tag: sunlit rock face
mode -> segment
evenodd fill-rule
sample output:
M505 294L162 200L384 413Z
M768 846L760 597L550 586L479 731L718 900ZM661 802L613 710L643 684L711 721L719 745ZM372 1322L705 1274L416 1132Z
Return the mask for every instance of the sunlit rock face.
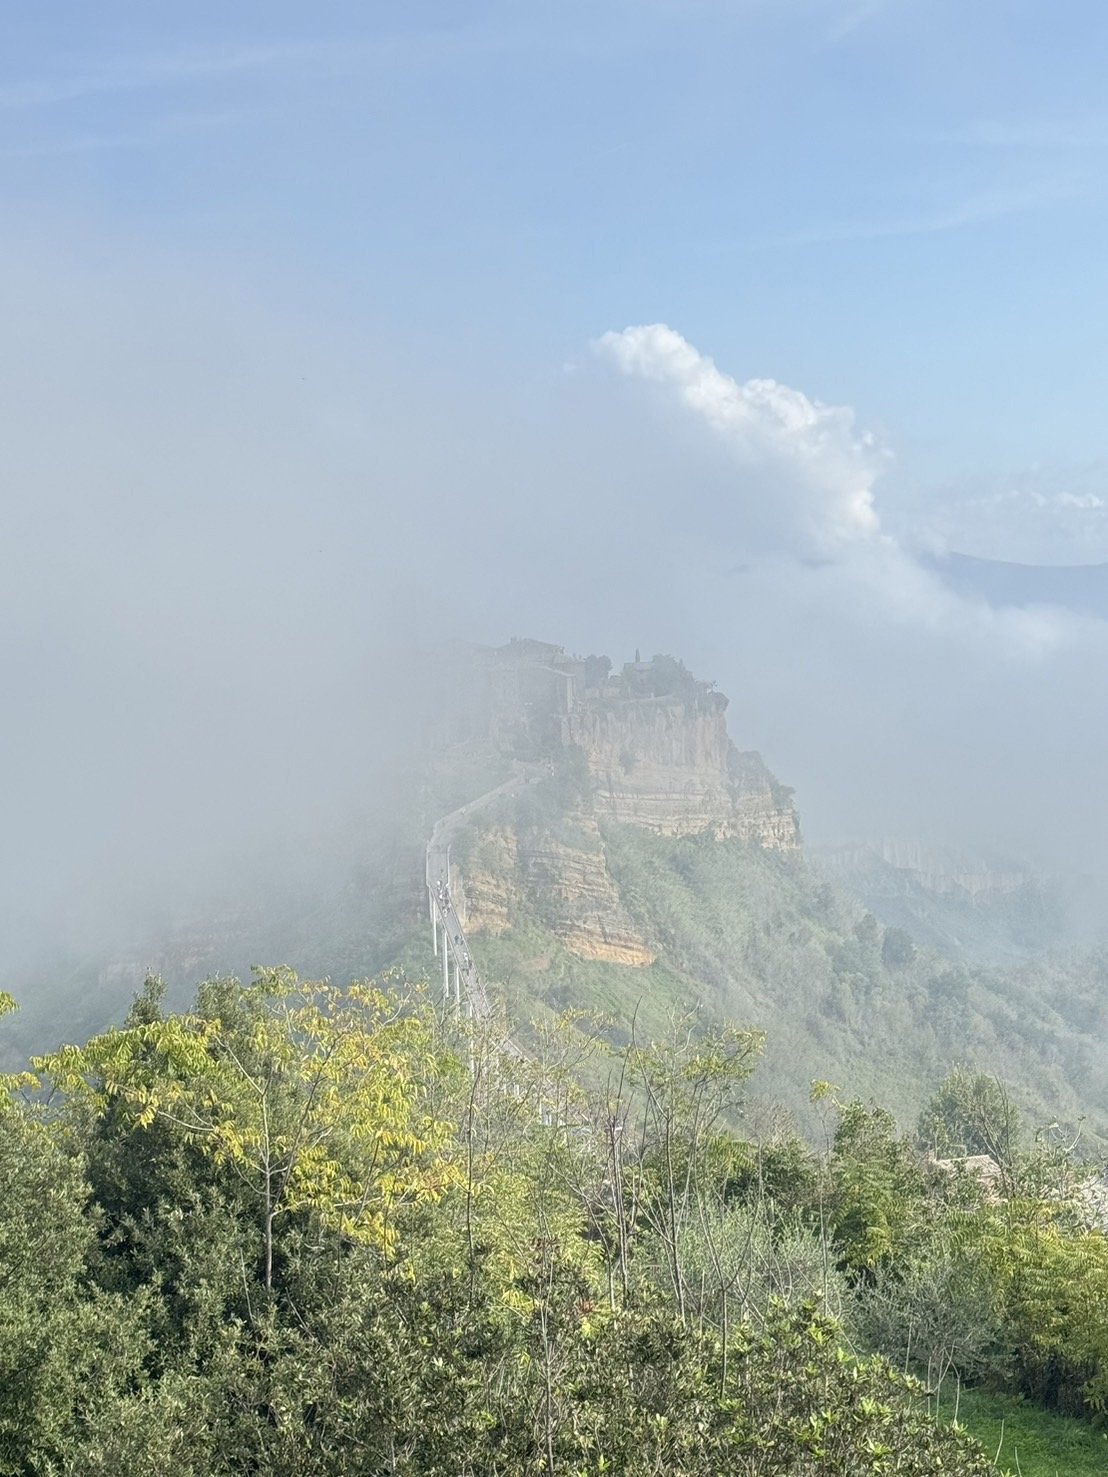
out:
M461 917L468 933L498 935L508 930L522 912L538 908L553 933L576 956L632 966L650 965L656 957L628 917L606 863L606 857L595 818L577 813L567 816L563 837L549 832L518 834L514 829L500 825L480 830L469 863L460 868L456 887Z
M739 753L729 739L726 721L727 698L711 684L697 680L681 664L666 656L627 664L621 673L586 689L572 705L563 723L564 740L582 750L591 776L596 814L672 836L710 832L720 838L738 838L783 851L799 845L799 825L789 790L779 785L756 753Z
M636 966L651 964L657 953L634 926L607 865L603 828L610 823L637 826L664 836L708 835L722 841L736 840L781 852L794 852L800 844L799 822L789 789L779 784L756 753L736 751L727 733L725 697L668 656L630 663L614 675L607 657L569 658L559 648L532 642L516 642L485 656L488 736L518 758L553 769L560 753L582 763L588 779L556 821L547 814L542 825L476 819L468 860L459 867L459 888L467 931L497 935L511 928L515 917L536 909L564 946L579 957Z
M672 836L710 832L720 838L734 837L781 850L793 850L799 843L799 826L789 793L777 784L756 753L739 754L728 740L722 695L710 694L716 701L709 704L673 698L647 699L608 705L583 705L571 715L567 726L570 740L584 752L593 782L597 813Z
M729 829L733 811L728 770L728 743L722 704L705 704L703 709L678 697L582 704L568 717L568 740L583 750L594 785L597 811L618 820L672 835Z

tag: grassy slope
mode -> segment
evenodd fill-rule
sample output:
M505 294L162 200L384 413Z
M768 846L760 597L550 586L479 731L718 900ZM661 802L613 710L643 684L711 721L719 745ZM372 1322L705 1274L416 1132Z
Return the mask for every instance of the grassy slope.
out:
M1108 1470L1108 1433L1099 1431L1084 1422L1048 1413L1017 1399L974 1391L962 1391L958 1404L958 1422L981 1443L990 1457L996 1457L1000 1471L1018 1477L1102 1477ZM939 1410L940 1419L951 1420L954 1414L952 1397L949 1405Z
M631 827L605 827L609 867L628 911L659 953L659 962L646 970L579 960L564 950L543 919L541 899L525 900L501 939L475 939L476 954L491 980L500 982L509 1011L519 1017L569 1005L592 1006L625 1023L634 1013L648 1030L677 1003L697 1001L709 1014L767 1030L767 1053L754 1087L761 1095L789 1103L804 1120L809 1082L828 1077L852 1095L877 1097L908 1124L951 1063L968 1061L1005 1078L1036 1120L1073 1120L1108 1100L1108 1065L1094 1043L1105 1038L1105 982L1096 972L1055 969L1040 964L1012 974L966 969L921 952L898 967L885 966L882 928L812 875L801 860L707 837L667 839ZM1095 1116L1089 1126L1101 1134L1107 1125Z

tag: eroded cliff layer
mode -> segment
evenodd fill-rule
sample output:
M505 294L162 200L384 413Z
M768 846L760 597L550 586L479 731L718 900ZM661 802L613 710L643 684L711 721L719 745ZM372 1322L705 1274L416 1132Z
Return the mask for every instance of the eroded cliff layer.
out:
M568 658L556 648L517 641L491 655L493 705L490 729L523 765L530 761L548 801L542 814L524 797L493 815L475 814L466 860L458 869L457 885L467 931L501 935L523 917L537 918L579 957L639 966L652 963L657 952L636 928L608 866L602 827L614 821L674 837L703 834L788 853L799 847L799 824L790 791L778 783L756 753L736 751L727 734L725 697L668 656L628 664L615 676L606 657ZM558 787L555 776L577 770L576 788L557 815L550 812Z
M714 693L687 699L675 696L606 702L581 706L566 720L567 738L583 752L591 776L596 813L671 836L710 832L720 838L737 838L781 850L793 850L799 843L799 824L790 793L777 783L756 753L738 754L728 738L725 715L726 699Z
M466 864L457 870L455 885L459 913L468 933L500 935L526 917L538 918L576 956L632 966L649 965L657 956L629 918L607 866L607 858L595 818L580 814L571 816L555 831L518 830L511 825L495 824L478 830Z

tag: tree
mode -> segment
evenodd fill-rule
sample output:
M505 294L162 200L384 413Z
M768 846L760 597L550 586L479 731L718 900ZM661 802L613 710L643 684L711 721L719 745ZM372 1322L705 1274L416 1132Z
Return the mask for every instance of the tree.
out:
M908 968L916 959L916 946L910 934L904 929L897 927L890 927L885 930L882 945L882 962L887 968L894 969Z
M690 1477L848 1477L895 1472L904 1477L987 1477L995 1470L979 1448L963 1434L940 1427L930 1418L922 1387L879 1359L854 1359L839 1346L836 1325L811 1303L788 1307L773 1303L762 1328L737 1323L727 1351L717 1333L687 1326L665 1305L638 1306L599 1320L577 1341L572 1383L576 1419L563 1427L554 1470L595 1477L608 1473L639 1477L668 1473Z
M990 1155L1004 1171L1010 1171L1021 1142L1021 1126L1019 1114L999 1077L957 1066L946 1077L920 1114L917 1131L920 1142L942 1156Z
M434 1075L428 1019L370 986L354 985L344 992L324 983L302 984L290 970L260 970L251 986L218 979L201 987L196 1014L147 1019L92 1039L85 1047L67 1047L36 1064L58 1087L83 1103L85 1110L140 1130L162 1125L235 1179L254 1209L261 1247L261 1281L267 1292L274 1288L275 1229L281 1219L302 1213L346 1235L388 1250L396 1244L395 1214L405 1203L442 1194L454 1171L435 1152L447 1143L451 1125L433 1120L421 1104L419 1080Z
M422 1007L373 988L304 984L288 971L261 971L254 982L208 981L190 1014L164 1016L152 981L123 1026L39 1064L68 1095L65 1112L43 1121L13 1105L17 1128L0 1145L0 1477L94 1477L155 1470L162 1477L340 1477L359 1470L395 1477L508 1477L517 1473L697 1477L849 1477L861 1472L974 1477L991 1469L969 1441L930 1423L919 1388L878 1359L855 1359L842 1348L839 1325L802 1292L823 1280L820 1247L798 1222L771 1218L764 1177L726 1126L761 1042L757 1033L698 1029L684 1016L664 1042L628 1047L606 1094L588 1092L601 1043L557 1032L528 1058L506 1057L482 1022L439 1027ZM886 1170L899 1162L884 1120L867 1109L839 1126L842 1163L875 1148ZM786 1187L805 1175L794 1145L779 1166Z
M843 1106L834 1141L830 1166L832 1181L831 1230L843 1264L848 1271L868 1277L908 1249L925 1222L926 1182L911 1146L898 1136L894 1119L885 1109L855 1100Z
M0 1135L0 1473L7 1477L44 1477L54 1473L109 1474L125 1471L158 1471L169 1477L179 1470L174 1461L190 1440L149 1387L148 1364L152 1351L144 1303L98 1289L90 1273L96 1257L96 1222L87 1212L88 1192L79 1161L64 1152L48 1125L20 1104L8 1102ZM162 1393L172 1404L169 1384Z
M32 1073L24 1072L18 1073L0 1073L0 1114L11 1105L12 1095L23 1089L36 1087L37 1083ZM18 1009L17 1003L9 993L0 990L0 1019Z
M721 1026L702 1031L692 1014L674 1016L668 1039L642 1047L632 1044L627 1057L627 1080L641 1102L643 1152L634 1173L639 1182L625 1199L637 1205L663 1253L672 1293L682 1320L687 1314L688 1284L682 1261L682 1244L687 1226L702 1217L707 1198L718 1203L725 1188L720 1176L709 1171L708 1150L728 1109L735 1106L741 1086L750 1076L764 1042L763 1033Z

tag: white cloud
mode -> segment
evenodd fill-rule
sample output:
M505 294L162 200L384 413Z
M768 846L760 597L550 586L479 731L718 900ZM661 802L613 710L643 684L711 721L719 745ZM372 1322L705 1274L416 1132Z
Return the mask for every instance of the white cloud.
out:
M48 109L77 102L227 81L241 87L250 77L278 76L335 78L368 72L393 73L400 69L424 72L509 48L512 37L471 29L442 29L366 37L362 35L294 37L253 44L219 43L186 46L158 53L139 52L84 55L43 75L0 81L0 112Z
M717 368L716 364L666 324L651 324L604 334L595 344L596 351L627 374L664 386L726 443L747 474L736 494L747 512L746 532L758 546L783 545L806 555L826 555L853 541L872 539L880 535L872 488L882 457L873 437L856 432L852 410L822 403L772 379L753 379L740 383ZM772 483L772 503L761 494Z
M999 481L932 489L908 499L894 521L907 540L935 552L954 552L1003 561L1030 564L1079 564L1108 562L1108 471L1095 465L1087 467L1034 467Z
M0 148L0 157L7 159L30 158L143 149L162 147L195 134L234 126L261 116L258 109L227 109L190 113L182 113L151 119L138 129L114 132L88 132L68 133L15 146Z
M730 517L718 520L708 535L731 563L744 559L746 572L764 584L763 597L792 600L832 627L856 629L876 620L902 632L911 629L944 647L996 657L1040 659L1068 642L1088 636L1088 620L1047 607L993 608L985 600L954 591L915 550L949 547L934 523L923 531L883 527L876 506L874 484L889 458L872 435L859 430L850 407L827 405L775 380L755 379L739 383L668 325L653 323L605 333L593 348L627 375L657 385L730 452L733 480L727 490ZM1104 501L1096 494L1065 493L1041 499L1055 518L1061 508L1086 520L1106 517ZM1012 492L990 498L993 522L1003 521Z
M1087 511L1105 509L1104 499L1092 494L1081 495L1064 492L1057 495L1054 501L1058 507L1069 508Z
M662 413L630 423L639 439L608 447L627 467L607 466L609 481L632 483L650 515L654 565L628 559L638 581L665 602L666 631L732 695L735 730L797 787L809 837L902 834L1035 856L1046 867L1108 869L1100 789L1108 696L1089 676L1108 661L1108 622L1056 604L1003 602L1005 593L1053 587L965 581L919 552L920 506L906 519L904 489L886 488L880 452L847 408L825 406L785 384L732 379L671 328L653 325L607 334L595 346L606 361L648 386L688 424L684 431ZM981 489L981 529L1032 519L1100 519L1108 513L1108 492L1089 474L1053 485L1044 477Z
M833 6L833 17L828 34L830 41L839 41L844 39L876 16L886 8L886 0L856 0L856 2Z

